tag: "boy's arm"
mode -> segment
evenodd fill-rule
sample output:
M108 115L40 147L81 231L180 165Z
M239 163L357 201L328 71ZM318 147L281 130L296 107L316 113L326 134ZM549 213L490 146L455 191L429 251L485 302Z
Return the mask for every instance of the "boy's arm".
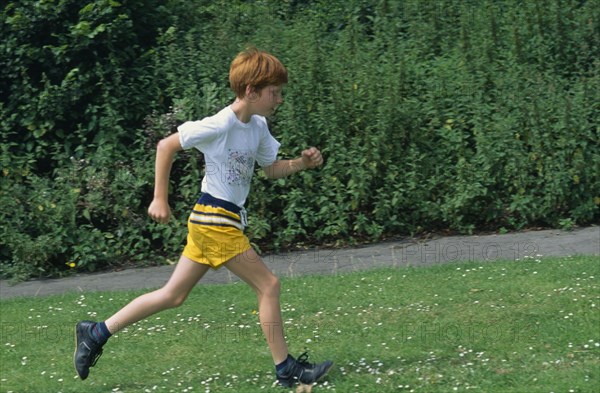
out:
M171 213L168 201L168 189L170 173L174 156L178 151L182 150L178 133L174 133L160 141L157 146L157 151L155 165L155 180L154 197L148 209L148 213L151 218L160 223L166 223L170 220Z
M312 147L303 151L301 156L295 159L289 160L281 160L275 161L272 165L263 168L267 177L271 179L276 179L291 175L305 169L310 169L315 168L323 164L323 159L319 149Z

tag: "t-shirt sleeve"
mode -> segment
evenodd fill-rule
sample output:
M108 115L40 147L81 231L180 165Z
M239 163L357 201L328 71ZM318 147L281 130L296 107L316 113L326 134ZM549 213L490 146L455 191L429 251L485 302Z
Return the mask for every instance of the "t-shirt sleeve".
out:
M272 164L276 161L280 144L271 134L267 126L265 120L264 126L256 156L256 160L259 166L264 167L270 166Z
M189 121L181 124L178 128L180 143L183 149L189 149L194 147L201 151L207 146L217 139L221 135L225 132L227 126L219 116L212 116L196 121Z

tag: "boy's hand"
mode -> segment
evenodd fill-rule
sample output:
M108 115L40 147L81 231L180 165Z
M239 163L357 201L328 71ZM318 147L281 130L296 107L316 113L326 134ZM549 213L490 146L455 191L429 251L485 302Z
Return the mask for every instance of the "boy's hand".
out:
M316 147L311 147L311 148L304 150L301 157L304 168L309 169L315 168L323 164L323 158L320 151Z
M151 203L148 209L148 213L151 218L156 221L163 224L168 222L170 218L171 212L170 208L167 202L161 199L154 199Z

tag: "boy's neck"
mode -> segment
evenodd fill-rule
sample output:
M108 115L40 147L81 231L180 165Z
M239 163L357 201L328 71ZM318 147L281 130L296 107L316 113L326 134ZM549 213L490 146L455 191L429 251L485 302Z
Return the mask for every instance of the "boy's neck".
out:
M244 123L249 123L253 114L250 109L248 103L242 99L237 98L231 106L231 108L240 122Z

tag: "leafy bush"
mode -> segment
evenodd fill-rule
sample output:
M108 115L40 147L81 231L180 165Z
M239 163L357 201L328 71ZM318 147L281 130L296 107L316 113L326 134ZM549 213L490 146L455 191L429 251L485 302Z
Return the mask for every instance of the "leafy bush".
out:
M600 217L600 152L598 136L600 64L599 13L594 1L527 2L516 7L509 1L462 2L457 0L423 1L244 1L158 2L142 7L137 2L35 1L9 2L2 13L0 53L0 120L2 137L0 193L3 243L0 247L2 276L22 277L62 274L74 262L79 269L100 269L114 264L155 262L176 256L185 241L185 218L199 190L203 157L193 152L181 153L173 168L171 203L176 220L167 225L152 224L145 213L152 196L154 145L181 122L213 114L233 99L226 80L230 61L248 43L275 53L290 70L290 82L285 91L285 103L270 121L271 132L282 142L281 158L293 158L309 145L319 146L327 160L322 168L275 181L256 175L248 205L251 220L248 234L258 249L271 250L315 244L346 244L431 231L511 230L534 226L569 227L597 222Z

